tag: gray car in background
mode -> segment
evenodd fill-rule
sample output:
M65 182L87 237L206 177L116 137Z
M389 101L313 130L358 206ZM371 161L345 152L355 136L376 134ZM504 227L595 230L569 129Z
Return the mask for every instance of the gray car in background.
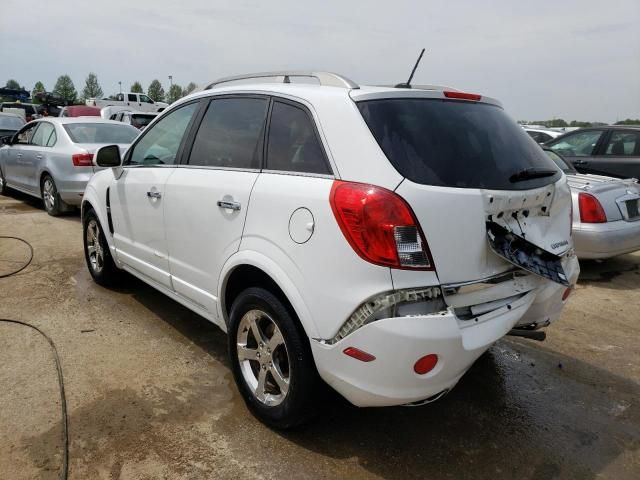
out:
M572 232L576 254L579 259L604 259L640 250L640 186L636 179L619 179L605 176L579 173L570 163L551 149L545 148L545 152L565 172L572 196L573 214Z
M139 132L135 127L118 122L89 117L85 118L55 118L47 117L29 123L12 136L3 137L0 152L0 194L4 194L8 187L42 199L47 212L54 216L64 212L80 204L87 183L97 168L93 162L93 154L100 146L117 144L123 153Z

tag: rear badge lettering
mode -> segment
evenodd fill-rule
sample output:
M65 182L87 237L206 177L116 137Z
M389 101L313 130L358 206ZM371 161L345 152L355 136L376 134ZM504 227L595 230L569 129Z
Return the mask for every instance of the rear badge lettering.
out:
M559 248L563 246L566 246L570 243L566 240L564 240L559 242L551 244L551 248L554 249L555 249Z

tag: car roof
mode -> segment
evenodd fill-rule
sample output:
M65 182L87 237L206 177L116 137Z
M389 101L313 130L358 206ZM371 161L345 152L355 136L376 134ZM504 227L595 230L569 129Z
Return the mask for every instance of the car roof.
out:
M254 82L220 86L192 93L176 102L172 106L180 104L195 98L201 98L216 95L247 93L295 97L305 100L313 104L331 99L349 99L355 101L388 98L445 98L443 92L447 91L460 92L454 88L438 86L416 86L412 88L398 88L387 86L369 86L363 85L358 88L348 88L305 83ZM478 103L487 103L502 106L498 100L483 95Z
M86 123L101 123L108 124L123 125L123 123L116 121L104 119L100 117L90 116L85 117L44 117L37 120L35 122L48 121L59 124Z
M530 127L524 125L522 126L525 130L536 131L536 132L551 133L557 134L559 135L565 133L559 131L548 128Z

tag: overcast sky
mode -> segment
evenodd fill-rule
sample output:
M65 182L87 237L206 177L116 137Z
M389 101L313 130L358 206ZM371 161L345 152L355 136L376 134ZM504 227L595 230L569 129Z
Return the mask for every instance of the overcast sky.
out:
M413 82L442 84L499 98L513 117L528 120L557 118L613 122L627 117L640 118L640 0L543 0L531 1L501 0L480 2L471 0L367 1L331 0L308 2L304 0L272 0L268 1L170 0L3 0L3 12L15 11L15 16L4 15L0 25L1 84L13 77L30 90L38 79L51 91L58 75L69 74L80 92L89 71L95 72L106 95L117 92L119 79L126 91L134 80L142 81L144 88L156 77L168 88L168 75L183 86L192 81L198 84L223 76L256 71L283 69L313 69L339 72L362 84L384 84L405 81L421 47L428 48Z

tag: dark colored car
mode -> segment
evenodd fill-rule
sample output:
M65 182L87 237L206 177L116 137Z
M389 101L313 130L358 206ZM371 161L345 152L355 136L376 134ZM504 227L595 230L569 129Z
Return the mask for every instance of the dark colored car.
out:
M606 126L586 128L567 133L544 144L571 162L580 173L604 175L620 178L640 178L640 126Z

